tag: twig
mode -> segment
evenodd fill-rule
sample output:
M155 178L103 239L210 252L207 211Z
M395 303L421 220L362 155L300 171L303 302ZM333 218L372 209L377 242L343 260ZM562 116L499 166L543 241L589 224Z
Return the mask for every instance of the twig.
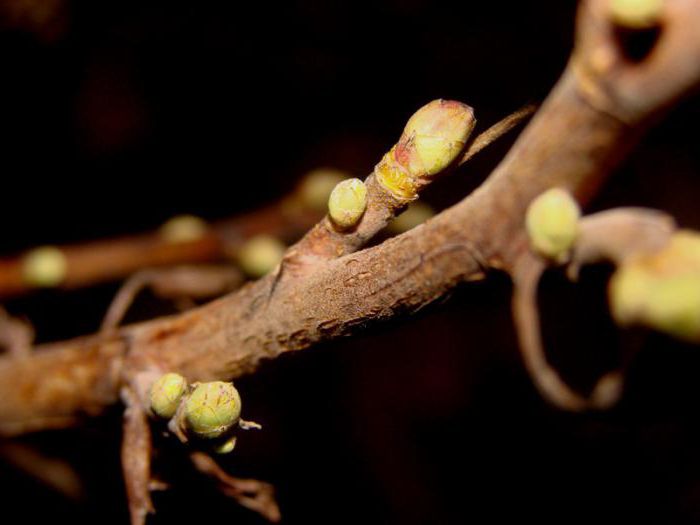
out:
M280 522L281 516L280 511L275 499L273 486L265 482L253 479L243 479L234 477L225 472L210 456L202 452L193 452L190 456L195 467L203 473L216 479L219 483L221 491L228 496L234 499L241 505L259 514L272 523Z
M132 525L144 525L147 514L154 511L150 495L151 474L150 470L151 456L151 440L150 429L146 414L138 399L128 387L123 387L122 392L122 398L126 406L124 414L123 439L121 451L121 457Z
M351 231L339 231L327 216L309 231L299 242L290 248L283 261L280 278L297 278L301 275L310 271L317 264L355 252L364 246L390 223L407 205L409 201L395 196L381 185L374 172L365 179L367 191L367 208L359 224ZM469 143L463 155L455 165L461 165L477 153L512 129L531 115L535 109L535 105L528 105L508 116L479 135ZM433 178L423 180L421 189L429 184Z
M67 497L76 500L80 499L83 495L83 485L77 473L66 461L44 455L33 448L22 444L3 440L0 444L0 456L6 462L27 473Z
M294 241L319 219L319 213L298 207L289 208L284 201L251 213L211 223L196 238L180 241L169 239L159 230L148 233L112 239L57 247L65 262L65 269L56 287L63 289L73 289L125 278L139 270L163 266L201 263L224 260L233 257L247 239L260 234L267 234L275 236L286 242ZM36 290L37 286L27 279L25 267L27 253L12 257L0 259L0 299L21 295Z
M537 301L537 288L541 277L547 266L545 260L527 252L517 264L514 272L513 315L524 363L537 388L545 399L560 408L572 411L580 411L588 409L605 409L617 402L622 393L625 369L609 372L599 378L590 395L585 396L576 392L566 384L548 362L542 342ZM656 252L666 244L675 229L673 220L667 215L658 211L639 208L620 208L599 213L583 218L580 222L580 233L573 250L572 260L568 267L568 275L575 279L581 265L605 260L619 264L629 259Z
M534 104L527 104L521 108L490 127L486 130L478 135L474 140L470 142L457 164L460 166L464 164L481 151L500 138L533 114L538 107Z
M245 280L243 274L236 268L232 266L182 266L173 268L151 269L138 272L129 278L120 289L110 306L101 326L103 332L115 329L121 322L139 292L145 288L151 288L155 294L160 297L174 299L209 299L237 289Z

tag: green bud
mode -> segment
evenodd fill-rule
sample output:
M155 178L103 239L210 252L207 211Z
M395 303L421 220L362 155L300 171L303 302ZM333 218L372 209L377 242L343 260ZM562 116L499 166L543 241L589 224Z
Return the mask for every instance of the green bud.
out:
M185 417L188 428L194 433L203 438L215 438L220 436L228 430L239 420L241 412L241 401L239 393L231 383L227 382L215 381L197 384L185 403Z
M614 318L620 325L642 324L678 338L694 342L700 342L700 234L688 231L679 231L673 235L665 248L655 254L635 259L620 266L610 280L609 295L611 311Z
M645 316L648 325L656 329L681 339L697 341L700 334L700 275L695 274L665 278L656 283L650 290L648 306Z
M658 24L663 10L663 0L611 0L609 9L613 21L620 26L632 29L643 29L652 27Z
M51 246L44 246L32 250L25 255L22 260L22 272L23 278L28 285L39 287L52 287L57 286L63 282L67 273L67 261L65 255L59 248Z
M420 202L415 202L410 204L404 212L399 215L389 224L388 229L391 233L398 234L408 231L423 223L435 215L434 210L427 204Z
M186 393L188 385L186 379L182 376L176 373L166 373L156 380L151 387L150 396L151 409L154 413L163 418L168 419L174 416L184 394Z
M304 178L299 188L299 194L303 203L307 208L321 212L325 212L330 194L337 184L343 180L351 177L347 173L333 168L319 168L308 173Z
M258 235L248 240L240 249L237 256L239 264L245 273L252 277L261 277L273 270L282 259L286 248L284 244L276 238L268 235Z
M339 182L332 191L328 201L328 207L329 215L333 222L341 228L350 228L357 224L364 213L367 205L367 188L362 180L354 178Z
M578 234L578 221L580 217L580 209L577 203L567 191L559 188L553 188L541 194L531 202L526 213L526 228L531 245L537 252L557 262L564 262Z
M476 122L472 108L466 105L456 101L438 99L430 102L421 108L409 119L397 148L402 150L397 152L397 158L401 161L404 153L407 161L401 163L408 167L411 174L415 176L430 176L441 172L453 162L465 146L466 142L474 127Z
M184 243L197 241L204 236L208 228L207 223L201 218L191 215L180 215L170 219L163 224L159 231L161 236L166 242L173 243Z
M646 308L650 289L653 284L653 280L647 271L637 265L631 264L620 267L613 275L609 283L609 290L611 313L618 324L623 325L631 324L641 316Z
M214 451L218 454L227 454L233 451L235 447L237 439L235 436L233 436L219 445L214 448Z
M390 149L375 168L374 173L379 184L398 199L405 201L414 200L420 187L426 183L426 179L444 170L456 160L464 148L476 122L472 108L459 102L439 99L432 101L421 108L410 118L397 144Z

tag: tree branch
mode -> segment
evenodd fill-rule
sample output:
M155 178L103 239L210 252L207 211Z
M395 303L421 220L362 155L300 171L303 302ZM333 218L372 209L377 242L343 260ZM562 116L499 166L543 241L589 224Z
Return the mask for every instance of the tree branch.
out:
M300 206L290 208L282 201L251 213L214 222L209 225L202 223L200 232L192 232L184 238L174 238L162 229L147 233L106 240L57 247L58 252L63 259L65 267L54 285L61 289L73 289L125 278L137 271L156 267L192 263L200 263L229 259L236 254L247 239L260 234L272 235L286 242L292 242L317 221L320 214ZM0 258L0 298L12 297L28 293L36 289L38 285L27 278L26 263L30 251L13 257Z
M662 33L647 61L631 63L615 36L611 22L601 14L605 0L592 0L582 3L576 49L566 71L538 113L488 180L470 196L417 228L373 248L324 262L303 278L285 280L270 294L276 276L268 276L208 305L177 316L123 328L113 337L90 337L42 348L27 361L0 358L0 433L11 434L67 422L83 411L92 413L117 399L117 392L125 377L134 383L141 402L146 403L146 387L154 375L166 370L178 371L190 381L234 378L254 371L262 360L359 331L371 324L423 308L459 284L482 275L490 267L513 272L519 260L530 253L523 225L528 202L548 188L556 186L569 190L585 204L619 160L634 145L649 122L696 83L700 74L700 60L695 60L700 49L700 4L691 0L668 0ZM614 55L602 69L596 59L599 44ZM656 95L647 99L637 95L646 88ZM677 71L670 66L682 64Z

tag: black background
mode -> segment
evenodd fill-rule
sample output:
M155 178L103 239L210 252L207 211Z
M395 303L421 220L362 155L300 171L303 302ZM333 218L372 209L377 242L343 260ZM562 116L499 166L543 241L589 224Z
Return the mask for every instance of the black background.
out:
M32 245L93 239L153 228L175 214L193 213L212 219L250 210L287 193L308 169L330 164L364 176L399 135L405 120L422 104L437 97L460 99L474 107L482 129L528 101L542 100L563 69L571 47L575 6L573 1L443 3L424 0L332 3L309 0L283 3L102 1L69 2L50 25L4 20L0 34L0 252L7 255ZM246 403L245 416L263 423L264 431L245 435L224 465L233 473L275 483L286 523L484 523L517 521L700 523L700 356L697 349L653 334L617 331L605 313L605 281L610 269L598 266L584 271L582 282L575 286L553 271L541 287L545 335L552 360L572 383L584 389L625 352L637 352L623 403L608 413L575 415L554 411L537 396L520 364L509 314L510 282L502 275L457 290L448 300L413 317L371 329L359 337L279 359L237 383ZM78 429L27 436L23 441L72 462L88 489L84 501L70 502L9 466L0 465L3 522L127 523L127 514L118 461L120 421L118 408ZM647 205L671 211L683 226L700 228L698 126L700 102L696 96L680 105L644 139L587 211L619 205ZM218 494L211 483L190 469L179 446L163 442L155 466L173 485L172 490L154 495L158 513L149 523L262 523L261 519ZM46 292L8 303L9 310L33 319L41 342L94 332L118 284L68 294ZM426 199L439 209L460 199L492 170L515 137L508 137L427 193ZM148 297L136 313L153 315Z

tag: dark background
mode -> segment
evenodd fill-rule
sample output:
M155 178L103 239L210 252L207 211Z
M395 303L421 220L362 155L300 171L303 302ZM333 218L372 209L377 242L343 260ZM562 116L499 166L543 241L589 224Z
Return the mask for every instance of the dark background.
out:
M571 48L575 1L441 3L424 0L332 3L315 1L270 3L19 0L0 3L0 181L0 253L9 254L33 245L85 240L150 229L176 214L193 213L212 219L250 210L287 193L308 169L330 164L364 176L395 141L410 113L432 98L454 98L473 105L482 129L528 101L541 100L560 74ZM245 435L223 463L232 473L274 482L286 523L373 523L410 524L518 521L700 523L700 356L697 349L650 333L615 330L605 312L605 282L610 268L588 268L576 287L552 271L540 291L549 356L571 382L584 390L625 353L636 353L623 403L606 414L571 415L550 408L537 396L520 363L509 314L510 282L502 275L458 290L446 301L411 318L374 328L361 336L276 360L237 384L246 402L245 416L263 423L264 431ZM27 436L23 441L71 461L86 482L86 500L71 502L16 470L0 464L3 522L127 523L127 514L119 467L119 409L78 429ZM588 210L620 205L645 205L670 210L684 226L700 228L699 99L685 101L645 138ZM148 523L262 523L261 519L218 494L209 481L190 470L179 447L165 442L155 465L173 484L172 490L154 495L158 513ZM41 342L95 331L116 288L116 283L69 294L48 292L10 302L7 308L34 321ZM510 136L428 192L425 199L439 209L453 203L487 175L513 142Z

